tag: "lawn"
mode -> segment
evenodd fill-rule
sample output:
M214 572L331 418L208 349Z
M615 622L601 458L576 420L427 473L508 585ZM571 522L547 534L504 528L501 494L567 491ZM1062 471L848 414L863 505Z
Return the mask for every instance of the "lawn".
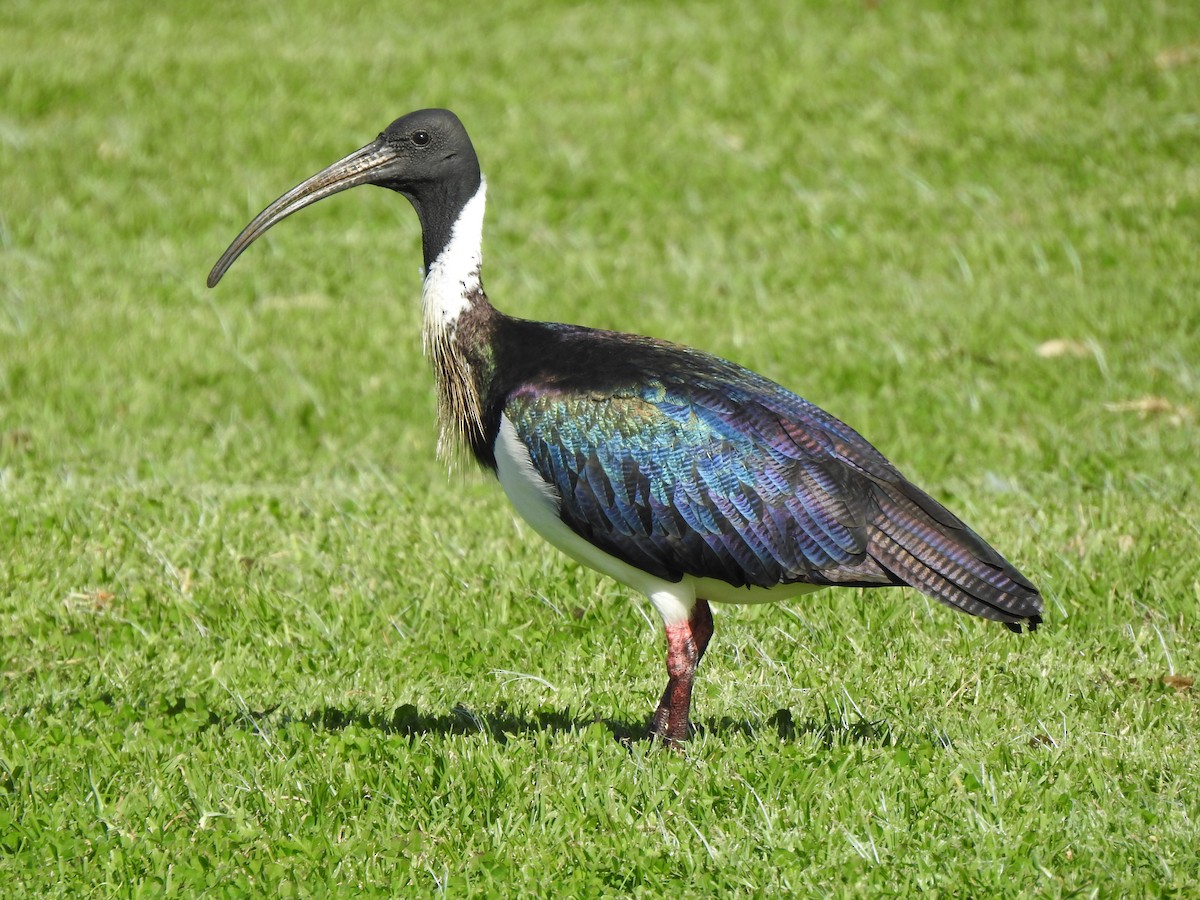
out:
M1200 5L1185 3L590 3L197 5L6 0L0 8L0 878L4 896L425 894L710 896L813 895L1193 896L1200 872L1200 484ZM721 608L695 696L696 736L684 754L639 739L665 681L662 629L647 601L559 556L519 523L491 478L437 460L432 377L420 353L420 243L416 216L396 194L362 189L325 202L272 230L210 292L204 276L231 239L271 199L423 105L455 108L475 140L489 183L485 281L494 303L515 314L653 334L710 350L771 376L846 420L1022 567L1047 598L1044 628L1021 638L900 589L824 591L778 606Z

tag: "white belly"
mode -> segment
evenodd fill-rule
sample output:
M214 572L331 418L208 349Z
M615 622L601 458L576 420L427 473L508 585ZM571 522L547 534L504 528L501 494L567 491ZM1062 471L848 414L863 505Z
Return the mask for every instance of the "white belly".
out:
M528 450L518 436L510 420L502 415L494 450L500 484L518 512L543 538L575 560L647 595L667 625L676 624L687 620L698 596L710 601L725 603L750 603L771 602L818 590L819 586L797 583L769 587L737 587L716 579L685 576L678 582L672 582L649 574L626 563L592 545L569 528L558 516L559 498L554 486L544 480L534 467Z

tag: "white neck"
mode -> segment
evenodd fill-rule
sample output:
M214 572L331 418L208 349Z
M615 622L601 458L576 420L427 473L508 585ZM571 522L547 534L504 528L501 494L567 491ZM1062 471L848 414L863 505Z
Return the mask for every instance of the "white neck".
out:
M452 332L458 319L470 304L470 296L481 289L480 271L482 260L482 231L485 206L486 182L481 179L480 187L475 194L464 206L451 230L450 239L429 267L423 286L423 306L426 331Z
M460 318L475 304L486 303L482 290L480 271L482 259L481 249L486 187L481 178L480 187L472 198L465 204L451 230L449 240L429 267L423 286L423 346L433 365L440 427L439 454L447 457L455 448L463 448L484 432L478 389L470 364L457 345L456 332Z

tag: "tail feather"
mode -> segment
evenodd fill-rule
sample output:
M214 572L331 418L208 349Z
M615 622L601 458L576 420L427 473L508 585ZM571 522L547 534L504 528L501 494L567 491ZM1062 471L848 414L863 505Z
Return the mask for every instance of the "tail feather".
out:
M879 513L870 526L869 555L898 579L947 604L977 616L1005 623L1011 630L1020 631L1023 624L1033 631L1041 621L1042 599L1036 587L978 535L937 502L909 482L875 483Z

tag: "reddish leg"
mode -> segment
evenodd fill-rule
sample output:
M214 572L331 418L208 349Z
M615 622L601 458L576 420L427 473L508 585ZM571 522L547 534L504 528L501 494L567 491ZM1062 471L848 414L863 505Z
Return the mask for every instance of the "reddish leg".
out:
M691 698L696 667L703 656L713 632L711 609L706 599L698 599L686 622L666 626L668 683L651 723L650 735L670 744L678 744L689 736Z

